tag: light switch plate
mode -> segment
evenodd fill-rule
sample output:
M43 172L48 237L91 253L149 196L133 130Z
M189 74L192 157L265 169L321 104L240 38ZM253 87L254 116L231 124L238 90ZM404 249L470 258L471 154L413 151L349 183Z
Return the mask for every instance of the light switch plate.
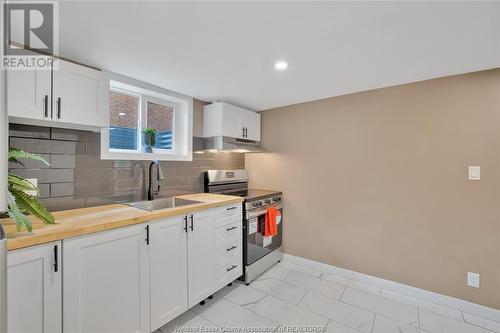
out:
M478 181L480 180L480 166L469 166L468 169L468 178L469 180Z
M475 288L480 288L480 274L472 272L468 272L467 277L467 286Z

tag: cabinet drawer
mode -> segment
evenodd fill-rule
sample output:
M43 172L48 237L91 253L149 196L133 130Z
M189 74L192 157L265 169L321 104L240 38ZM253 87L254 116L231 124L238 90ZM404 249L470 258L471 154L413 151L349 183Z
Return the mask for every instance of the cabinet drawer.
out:
M238 257L231 260L227 263L221 267L217 269L217 277L218 289L229 283L235 280L242 275L242 258Z
M242 240L240 239L238 240L219 247L216 251L216 260L217 264L216 267L219 268L234 260L236 258L242 258Z
M216 226L219 227L224 226L233 222L242 221L242 204L240 203L225 206L217 208L216 213Z
M216 246L217 248L226 244L233 242L237 240L242 239L242 221L238 221L216 229Z

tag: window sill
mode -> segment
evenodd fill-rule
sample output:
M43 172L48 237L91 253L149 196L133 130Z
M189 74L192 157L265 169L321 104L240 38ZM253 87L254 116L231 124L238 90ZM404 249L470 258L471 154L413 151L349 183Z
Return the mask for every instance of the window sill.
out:
M116 152L107 150L109 151L101 151L101 159L104 160L148 160L171 161L192 161L192 153L187 154L167 153L158 153L128 152Z

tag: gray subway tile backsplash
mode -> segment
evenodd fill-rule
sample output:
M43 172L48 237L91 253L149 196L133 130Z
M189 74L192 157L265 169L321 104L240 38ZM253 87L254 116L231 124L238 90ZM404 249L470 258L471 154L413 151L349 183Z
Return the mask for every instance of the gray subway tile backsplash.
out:
M135 201L146 199L149 161L107 160L100 160L100 133L14 124L10 124L9 141L11 146L42 155L52 165L46 166L39 162L24 160L25 167L9 163L9 171L28 178L37 178L41 201L51 210L61 210ZM160 196L168 196L199 192L203 192L203 171L210 169L233 169L244 168L244 154L216 154L207 152L202 154L193 154L193 161L169 161L161 162L165 180L161 182Z

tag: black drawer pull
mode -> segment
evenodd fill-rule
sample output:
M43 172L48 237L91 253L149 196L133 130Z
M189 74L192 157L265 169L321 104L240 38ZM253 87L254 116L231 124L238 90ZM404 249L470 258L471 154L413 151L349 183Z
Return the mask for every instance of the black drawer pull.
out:
M233 210L239 208L237 206L233 206L233 207L226 208L227 211Z
M237 246L233 245L232 247L228 248L227 247L227 252L231 251L232 250L237 248Z
M47 118L48 116L48 95L45 95L44 98L44 117Z
M58 97L57 102L57 118L60 119L61 119L61 97Z
M226 272L228 272L238 267L236 266L238 265L234 265L230 268L225 269L228 271Z
M234 226L230 228L226 228L227 231L230 231L238 228L236 227L238 226Z
M58 272L59 268L59 264L58 259L59 255L58 254L58 245L54 245L53 252L54 250L54 261L53 265L54 269L54 272Z

